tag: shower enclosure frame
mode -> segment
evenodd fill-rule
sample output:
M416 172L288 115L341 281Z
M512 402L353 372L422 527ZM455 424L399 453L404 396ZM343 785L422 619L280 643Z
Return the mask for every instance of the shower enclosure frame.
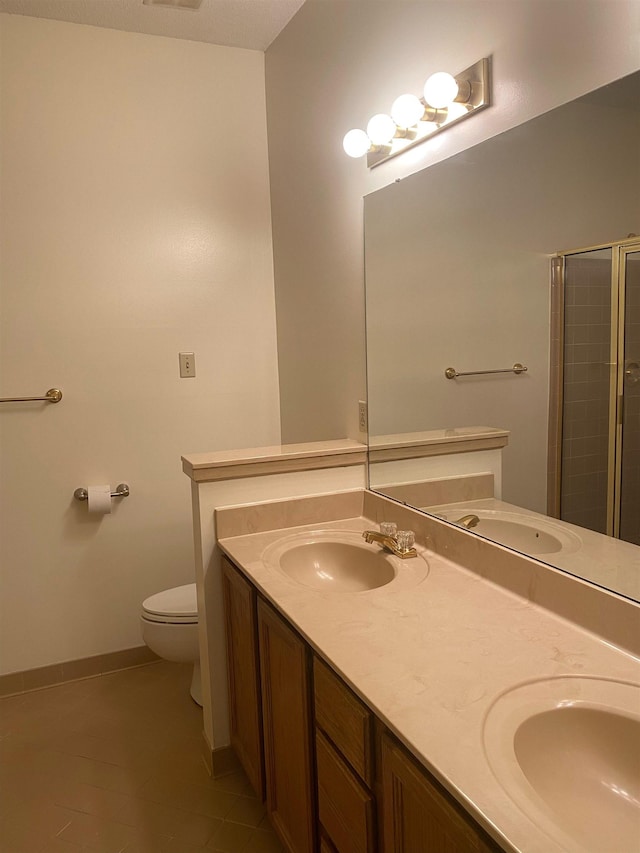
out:
M611 250L611 323L609 367L608 444L606 534L619 538L620 528L622 467L622 449L624 418L625 343L625 308L627 257L640 251L640 236L632 235L626 239L558 252L551 259L551 314L548 469L547 514L560 519L561 507L564 388L565 300L566 262L569 257L602 250Z

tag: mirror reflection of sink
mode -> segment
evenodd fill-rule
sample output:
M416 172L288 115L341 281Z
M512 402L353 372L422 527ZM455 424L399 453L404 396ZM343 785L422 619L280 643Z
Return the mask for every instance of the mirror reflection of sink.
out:
M453 523L468 515L476 515L480 521L472 527L473 531L494 541L519 551L534 555L577 550L581 544L579 537L572 532L561 527L537 518L499 510L477 509L470 507L461 507L454 510L435 510L437 516Z
M405 583L420 582L428 572L428 566L423 556L402 561L376 545L367 544L359 532L324 530L298 533L287 536L268 547L262 555L264 562L284 573L291 580L314 589L332 592L362 592L383 587L400 577Z
M562 677L522 685L502 695L491 708L485 720L484 741L485 752L494 773L509 795L550 835L571 850L599 853L640 850L640 685L589 677Z

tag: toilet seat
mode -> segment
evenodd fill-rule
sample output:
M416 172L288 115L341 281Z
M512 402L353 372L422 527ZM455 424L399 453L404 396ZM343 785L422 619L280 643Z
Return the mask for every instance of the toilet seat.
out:
M194 583L158 592L144 600L142 604L142 617L148 621L172 624L197 624L198 620L196 587Z

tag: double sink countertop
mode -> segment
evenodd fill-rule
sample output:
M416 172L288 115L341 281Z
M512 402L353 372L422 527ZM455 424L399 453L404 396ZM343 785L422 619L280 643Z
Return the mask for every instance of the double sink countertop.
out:
M514 760L508 744L495 746L496 725L502 706L533 690L554 700L565 695L569 705L584 698L607 707L620 682L640 685L640 661L634 655L546 609L429 550L419 547L420 557L403 561L393 557L397 577L385 586L362 592L333 592L315 589L290 579L269 556L277 542L290 535L321 530L359 534L377 525L364 516L221 539L218 545L261 592L414 755L434 775L505 850L521 853L595 852L604 853L630 853L610 834L611 848L599 848L588 819L595 809L585 802L585 823L565 832L562 803L556 809L542 798L522 796L527 784L511 786ZM409 565L426 559L428 574L419 581ZM557 754L558 767L580 760L580 755ZM558 738L549 745L541 734L540 749L558 749ZM591 759L585 755L583 765L575 768L576 778L583 775ZM607 817L600 811L595 820L606 828Z

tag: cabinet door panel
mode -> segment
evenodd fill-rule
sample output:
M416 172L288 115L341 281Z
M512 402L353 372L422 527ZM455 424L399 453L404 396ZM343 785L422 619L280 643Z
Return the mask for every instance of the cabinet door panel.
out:
M258 664L258 650L256 600L255 588L223 557L222 566L223 589L227 650L229 697L229 718L231 743L257 795L264 800L264 772L260 691Z
M384 853L478 853L489 853L490 850L471 821L466 819L463 815L395 742L385 735L382 742L382 776L384 824Z
M266 791L267 806L273 826L289 853L312 853L316 849L310 696L309 652L303 642L267 604L258 599L258 615L264 734Z

